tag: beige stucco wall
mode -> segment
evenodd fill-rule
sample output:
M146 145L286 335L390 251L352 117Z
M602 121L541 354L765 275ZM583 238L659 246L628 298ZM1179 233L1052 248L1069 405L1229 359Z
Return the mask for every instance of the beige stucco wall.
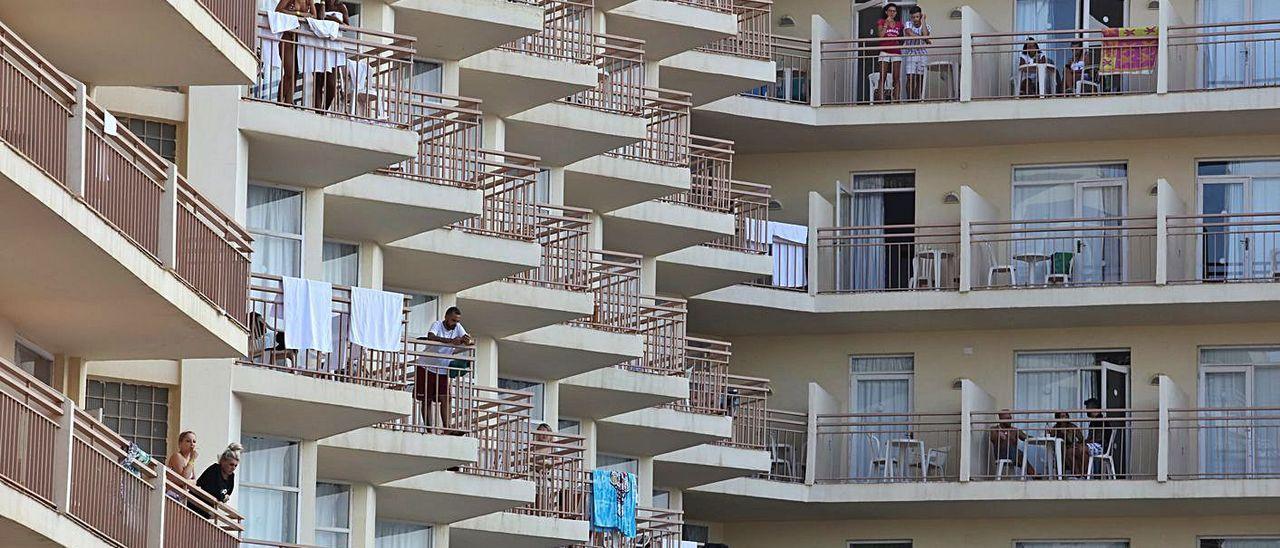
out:
M722 541L735 548L844 548L848 540L913 540L913 548L953 548L957 547L1012 548L1014 540L1052 539L1057 540L1091 539L1130 540L1130 548L1197 548L1197 536L1210 536L1280 534L1280 516L1176 516L1079 519L1059 518L1037 519L889 520L729 523L717 528L723 531Z
M1132 407L1154 409L1158 404L1158 391L1149 381L1158 373L1168 374L1189 396L1197 393L1198 349L1203 346L1236 345L1280 345L1280 324L1258 323L1225 325L1151 326L1089 328L921 332L860 333L814 336L795 334L777 337L740 337L732 340L734 352L731 368L737 374L770 378L773 389L769 407L800 412L806 409L808 382L817 382L848 409L849 385L849 356L855 354L911 354L915 356L914 391L916 412L959 411L960 393L950 387L958 377L969 377L995 398L997 406L1013 405L1014 355L1021 351L1088 349L1130 349L1133 363L1130 376Z

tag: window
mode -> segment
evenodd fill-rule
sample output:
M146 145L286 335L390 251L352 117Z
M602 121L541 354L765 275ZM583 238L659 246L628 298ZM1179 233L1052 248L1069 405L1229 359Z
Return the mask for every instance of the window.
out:
M500 378L498 382L499 388L531 392L533 394L532 403L531 418L535 421L541 421L544 415L543 404L544 385L539 382Z
M119 124L126 127L145 144L160 156L171 162L176 162L176 135L177 129L176 125L137 118L117 117Z
M603 469L638 474L638 462L635 458L600 453L597 457L597 469Z
M375 524L375 548L432 548L432 527L413 523L379 520Z
M682 540L688 542L700 543L704 544L710 542L709 527L704 525L685 523L682 530Z
M1015 548L1128 548L1129 542L1126 540L1122 541L1019 541L1015 542Z
M430 327L439 317L438 300L437 296L404 291L399 291L409 297L409 311L408 332L411 337L424 336L428 331Z
M299 451L297 442L279 439L251 436L245 436L243 443L245 448L238 473L241 485L238 491L240 500L238 509L246 516L244 537L279 542L293 543L297 541L299 484L298 479Z
M164 459L167 455L169 393L167 388L108 381L89 379L87 383L88 394L85 401L85 409L89 411L101 409L103 422L126 439L132 441L149 454Z
M1123 409L1127 407L1128 375L1131 359L1129 350L1109 351L1020 352L1015 356L1015 410L1047 410L1080 409L1087 400L1096 398L1104 409ZM1052 414L1046 413L1044 418L1050 418Z
M274 187L248 185L247 227L253 238L252 272L295 277L300 275L302 247L302 192Z
M579 435L581 434L581 425L580 421L569 419L559 419L557 431L564 434Z
M1216 538L1201 538L1199 542L1199 548L1280 548L1280 537L1220 537Z
M670 492L665 490L659 490L655 489L652 494L652 507L660 509L670 509Z
M322 251L322 261L324 280L333 284L351 286L356 286L359 282L359 245L332 241L324 241Z
M361 27L362 4L358 1L344 1L343 3L347 9L350 17L347 23L349 26L356 27Z
M433 93L441 93L442 89L442 68L440 64L432 62L419 60L415 60L413 64L413 72L410 84L412 89L416 91L423 91Z
M915 224L915 205L914 172L885 173L851 174L849 185L839 184L837 190L837 217L841 227L878 227ZM837 288L843 290L875 290L908 288L911 262L913 256L909 245L852 245L837 252ZM878 235L911 230L873 228L855 231L851 235ZM887 237L882 240L870 239L861 242L905 243L905 240Z
M535 178L534 195L534 204L553 204L551 196L551 178L549 169L541 169L537 174Z
M1122 226L1126 208L1127 165L1123 163L1014 167L1011 208L1013 220L1043 221L1066 220L1061 222L1027 223L1026 228L1055 228L1073 226L1085 227L1078 238L1066 237L1061 230L1023 233L1007 245L1009 257L1066 257L1070 262L1070 277L1072 282L1121 282L1126 280L1123 238L1116 237L1119 233L1086 228L1100 226ZM1052 261L1046 260L1032 262L1022 261L1015 269L1018 284L1040 283L1045 280ZM983 249L990 256L994 251Z
M14 359L17 366L47 385L52 385L52 356L33 346L26 345L21 341L15 342Z
M1244 347L1201 349L1201 356L1199 400L1201 407L1237 409L1243 408L1280 406L1280 348ZM1220 419L1212 422L1217 428L1202 428L1199 435L1201 472L1210 477L1230 478L1280 474L1280 455L1273 449L1280 446L1280 431L1272 427L1266 427L1256 420L1226 421ZM1223 415L1238 417L1240 412L1223 411L1206 413L1208 416Z
M1208 225L1197 238L1193 254L1198 255L1197 266L1201 279L1221 280L1228 279L1273 279L1276 266L1273 261L1280 252L1274 233L1279 230L1274 213L1280 210L1280 160L1228 161L1201 162L1198 167L1199 213L1208 216L1204 221ZM1251 213L1263 216L1248 217Z
M315 541L317 545L329 548L345 548L349 546L350 532L350 504L351 494L349 485L328 483L316 483L316 522Z
M911 548L913 544L911 540L886 540L884 541L850 541L848 544L849 548Z
M912 410L912 391L914 360L913 356L851 356L851 412L870 415L858 420L869 422L901 423ZM860 435L855 438L850 456L853 478L875 478L875 462L885 435L885 427L864 426L869 435Z

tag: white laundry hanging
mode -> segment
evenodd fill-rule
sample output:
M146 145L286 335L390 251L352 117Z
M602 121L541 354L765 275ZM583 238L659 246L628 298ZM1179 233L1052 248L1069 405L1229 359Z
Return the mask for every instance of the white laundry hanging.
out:
M350 341L366 349L385 351L396 351L402 347L404 294L357 287L353 287L351 297Z

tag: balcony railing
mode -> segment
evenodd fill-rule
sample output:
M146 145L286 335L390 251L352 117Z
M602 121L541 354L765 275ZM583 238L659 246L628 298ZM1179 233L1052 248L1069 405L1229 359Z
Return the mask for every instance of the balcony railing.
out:
M1157 410L1113 409L1109 410L1069 409L1070 410L1012 411L975 413L972 418L973 457L980 468L971 476L976 480L1043 479L1154 479L1157 473L1158 415Z
M974 99L1029 97L1112 95L1151 93L1156 92L1159 41L1153 28L1131 34L1115 29L1083 29L1013 33L974 34L973 41Z
M808 418L806 413L769 409L766 416L765 433L766 447L770 455L770 470L760 475L764 479L789 483L805 483L805 469L807 465L808 439Z
M732 198L732 180L733 141L693 135L691 136L690 155L691 189L661 199L665 201L711 211L732 213L734 204Z
M477 424L476 399L477 393L474 380L475 350L473 346L462 346L421 339L405 340L405 362L407 383L399 389L410 391L413 396L413 412L408 416L381 423L377 427L393 430L429 434L471 435Z
M479 100L434 93L411 91L409 106L411 122L410 128L419 134L419 143L417 156L390 167L379 169L382 174L423 182L461 188L476 188L480 180L482 135L482 115Z
M726 391L724 395L726 412L733 420L733 436L729 440L718 442L722 445L752 449L767 449L769 442L767 427L769 418L768 399L771 392L769 379L727 374Z
M586 444L584 436L535 430L533 434L532 449L533 462L531 479L535 485L535 503L511 510L517 513L571 520L586 521L589 515L589 499L591 487L590 473L585 469L583 460Z
M593 45L595 49L593 63L599 71L599 79L596 87L583 91L561 100L566 103L602 111L632 116L645 116L645 69L643 40L603 34L592 36Z
M151 258L172 271L199 294L242 326L247 320L239 303L246 291L251 238L244 229L195 191L173 167L126 129L107 122L115 119L85 95L85 86L60 72L0 23L0 113L0 138L60 183Z
M817 234L817 249L820 268L825 275L820 277L823 283L817 287L822 292L851 293L930 289L953 290L958 288L960 230L959 225L887 225L881 226L819 228Z
M1216 408L1198 408L1170 409L1169 417L1170 441L1169 453L1170 465L1169 477L1175 479L1251 479L1280 478L1280 407L1220 407Z
M240 0L198 0L213 16L247 48L253 48L254 39L256 11L253 3Z
M1168 217L1168 282L1173 283L1212 283L1274 281L1280 280L1280 213L1264 212L1260 213L1233 213L1221 215L1172 215Z
M770 60L772 56L771 12L772 14L772 0L732 0L732 9L738 20L738 32L736 36L725 38L697 49L713 53L730 55L749 59Z
M541 245L541 262L540 267L508 277L509 281L542 287L586 293L591 287L591 255L588 246L591 210L586 209L538 204L538 224L534 240Z
M276 276L254 273L252 277L248 302L250 331L249 352L242 364L342 382L401 390L412 381L407 364L408 348L392 352L367 349L352 342L349 337L351 321L351 287L333 285L332 312L332 337L334 348L328 352L313 350L294 350L285 348L285 333L289 326L283 324L284 294L282 278ZM407 338L408 312L407 306L404 311L402 339Z
M257 42L261 61L258 79L249 92L252 99L379 124L402 128L409 128L413 96L411 92L413 60L416 50L416 38L341 24L341 36L327 38L316 34L304 19L296 30L273 33L264 11L257 18Z
M503 49L549 59L560 60L583 64L593 63L596 58L596 51L593 28L594 20L594 0L540 0L536 3L544 7L544 20L542 30L538 33L520 38L500 47Z
M637 507L637 535L632 538L625 538L620 535L607 532L592 532L589 545L581 546L577 548L678 548L682 547L683 513L675 510Z
M474 233L524 241L535 241L539 230L539 210L535 200L539 158L507 152L480 150L481 159L477 162L478 178L477 187L483 190L482 215L455 223L454 227Z
M459 467L462 472L475 475L510 479L530 477L533 472L533 440L531 414L533 404L532 393L492 387L475 386L472 402L471 435L479 441L478 461Z
M924 37L889 40L877 38L823 41L821 45L822 93L821 102L826 105L877 104L960 100L959 87L961 55L961 37L956 35L933 35ZM887 59L892 56L900 60L892 63L881 61L882 56Z
M1169 90L1174 91L1194 91L1216 89L1266 87L1280 85L1280 20L1223 23L1174 26L1169 28Z
M857 413L852 414L818 415L816 424L818 457L815 479L821 483L866 483L920 481L954 481L959 479L959 467L961 422L959 413Z
M641 314L642 302L640 291L641 256L626 253L596 250L591 252L589 280L589 287L594 296L593 314L589 317L569 322L570 324L612 332L627 333L638 333L641 329Z
M773 259L773 271L770 275L748 283L747 285L804 292L808 290L809 245L775 237L768 244L768 253Z
M199 546L227 547L236 546L242 516L165 469L158 460L139 461L128 453L129 442L88 414L76 407L75 403L8 361L0 359L0 479L40 504L65 515L108 542L119 546L155 546L179 533L188 541L200 539ZM189 507L195 507L208 517L194 513ZM174 497L181 497L184 504L179 504ZM161 516L160 504L167 508Z
M643 357L618 365L624 369L649 374L675 376L684 376L686 372L686 337L687 303L684 299L640 295L639 300L639 330L644 340Z
M689 381L689 398L665 405L673 409L693 413L712 415L725 415L729 413L730 397L728 369L732 351L730 342L690 337L685 337L685 373Z
M771 36L773 47L772 57L776 67L776 81L744 93L744 95L788 103L809 104L811 88L811 44L808 39L794 38L775 34Z
M1155 283L1156 232L1155 217L1105 217L972 223L973 288L1048 286L1053 285L1066 286L1129 285Z
M731 210L735 218L735 232L733 236L707 243L708 246L728 249L753 254L769 254L769 246L767 234L769 204L771 197L771 186L734 180L730 182L730 192Z
M685 167L689 165L689 150L690 146L689 119L691 104L691 97L690 93L654 88L645 88L643 102L648 122L645 140L604 153L608 155L666 166Z

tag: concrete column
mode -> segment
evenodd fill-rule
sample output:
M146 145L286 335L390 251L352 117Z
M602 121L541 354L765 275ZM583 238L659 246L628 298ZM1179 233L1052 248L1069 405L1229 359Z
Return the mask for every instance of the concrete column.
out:
M497 116L484 116L482 124L482 128L483 134L482 147L493 150L504 150L505 144L505 121Z
M374 548L376 544L376 490L373 485L364 483L352 485L350 524L351 531L350 538L350 548Z
M1171 81L1176 82L1181 89L1187 70L1185 66L1177 66L1173 61L1174 53L1169 50L1170 41L1169 31L1170 27L1183 24L1182 18L1178 13L1170 0L1159 0L1158 29L1158 47L1157 80L1156 93L1165 94L1169 92Z
M1188 408L1194 400L1190 397L1167 375L1159 374L1156 379L1159 391L1158 428L1157 481L1168 482L1170 473L1179 474L1195 469L1191 459L1192 449L1188 443L1188 436L1181 436L1176 439L1171 436L1171 409Z
M1173 187L1164 178L1157 179L1156 260L1156 285L1167 285L1171 275L1176 279L1184 279L1186 264L1185 257L1187 256L1185 242L1182 238L1174 241L1169 238L1169 216L1185 214L1186 206Z
M298 479L299 485L298 518L299 528L297 538L297 544L310 545L315 543L316 484L317 478L318 452L318 442L314 440L301 440L299 444L299 456Z
M147 496L148 516L146 542L146 548L162 548L164 537L165 510L166 490L166 466L158 461L155 466L156 477L148 478L147 482L152 489Z
M978 385L969 379L960 379L961 407L960 464L960 482L969 482L974 473L981 474L985 460L979 457L985 454L987 443L985 436L973 434L972 417L974 413L987 413L995 411L995 399Z
M590 225L588 231L589 249L604 249L603 238L604 227L603 218L598 212L593 212L590 217Z
M395 13L391 6L386 2L377 1L373 2L366 1L361 3L361 7L360 24L362 28L387 32L395 32Z
M362 287L381 290L383 286L383 254L381 246L374 242L362 242L359 247L358 265L359 269L358 284Z
M961 212L959 253L960 261L960 292L969 292L972 288L974 276L984 274L974 272L973 259L972 223L976 222L997 220L999 213L997 208L969 186L963 184L960 189Z
M303 196L303 214L302 275L307 278L316 280L323 279L324 201L324 189L305 189Z
M75 93L75 102L72 106L71 116L67 120L66 178L65 183L68 189L73 193L83 197L85 192L86 165L87 153L86 148L87 136L86 132L87 112L87 91L84 85L77 82L77 87Z
M645 295L656 295L656 256L644 256L641 262L641 293Z
M179 363L178 408L178 421L176 431L190 430L196 434L199 449L196 469L201 470L217 461L218 454L231 442L241 442L240 421L240 406L232 390L232 376L236 365L229 359L209 359L205 360L183 360ZM233 499L238 495L239 489L233 492Z
M650 60L645 62L645 85L648 87L660 88L660 60Z
M445 94L457 96L460 95L460 61L446 61L442 63L441 86L441 92Z
M828 467L828 476L834 477L833 474L841 471L835 468L849 462L846 450L841 443L843 439L835 439L829 436L820 443L817 434L817 417L821 415L841 413L839 401L818 384L811 382L808 386L807 430L806 435L807 444L805 474L805 484L814 485L820 462ZM818 451L823 451L820 459Z
M975 78L985 76L975 74L974 34L993 32L995 28L988 22L975 10L969 6L962 6L961 29L960 95L960 101L967 102L972 100L974 90Z
M432 526L432 548L449 548L450 544L450 526L447 524L441 524Z
M543 198L553 205L573 205L564 203L564 167L551 167L548 171L549 190L548 195Z
M177 167L173 164L168 164L164 192L159 210L158 241L158 257L162 265L168 268L176 268L177 220L178 203L177 198Z
M637 486L638 491L636 499L639 506L652 507L653 503L654 477L654 457L650 456L646 456L637 458L638 463Z
M820 15L814 13L811 18L810 59L810 105L816 107L822 105L824 83L823 65L820 60L822 50L821 45L822 41L837 39L842 35Z
M69 512L73 452L75 403L68 399L63 399L62 406L54 443L52 471L53 479L52 501L56 509L61 513Z
M61 377L63 384L59 389L76 404L83 404L86 392L87 378L87 366L84 360L78 357L72 357L58 354L54 356L54 366L55 372L61 372Z
M669 510L683 511L683 490L673 488L669 490Z
M476 336L476 348L475 383L480 386L496 387L499 375L498 366L498 351L495 338L487 336Z
M241 224L246 222L248 172L248 143L238 130L238 116L243 86L191 86L187 91L186 172L188 182L204 196Z
M584 467L588 470L594 470L597 466L597 447L596 424L594 420L584 419L580 422L579 430L584 439L585 448L584 455Z
M818 193L811 191L808 196L808 236L807 271L808 290L811 295L816 294L820 288L833 288L835 283L834 274L834 268L824 271L822 267L822 253L818 245L818 228L833 226L835 222L835 215L834 206Z
M558 411L559 403L559 393L560 381L548 381L544 383L543 396L543 420L555 431L559 431L559 415Z

